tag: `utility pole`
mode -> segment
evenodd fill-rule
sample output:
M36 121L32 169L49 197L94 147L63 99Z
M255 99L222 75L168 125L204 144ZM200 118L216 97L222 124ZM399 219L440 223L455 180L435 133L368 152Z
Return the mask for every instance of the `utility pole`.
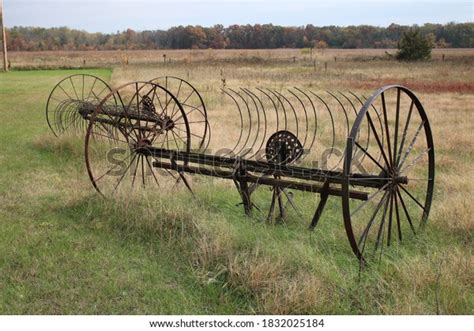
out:
M3 0L0 0L0 27L2 31L2 43L3 63L3 67L5 72L8 71L7 49L6 37L6 33L5 28L3 22Z

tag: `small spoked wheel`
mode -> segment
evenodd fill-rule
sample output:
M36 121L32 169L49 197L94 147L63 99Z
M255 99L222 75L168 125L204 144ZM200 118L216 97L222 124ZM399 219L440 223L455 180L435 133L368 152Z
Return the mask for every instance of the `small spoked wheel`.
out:
M192 137L192 146L189 147L194 151L203 151L208 147L210 139L210 127L207 116L207 112L205 104L199 92L187 81L177 77L171 76L162 76L149 81L163 87L174 95L181 105L186 114ZM173 121L182 122L182 117L180 113L171 109L168 115Z
M366 102L358 114L347 141L343 171L344 179L342 185L343 193L342 200L345 229L352 249L361 262L365 262L382 254L384 247L389 246L415 235L427 221L433 195L435 168L433 138L426 113L417 97L405 87L393 85L378 89ZM368 192L368 199L363 201L349 198L349 192L354 189ZM375 125L379 116L381 120L381 125Z
M92 75L84 74L75 74L67 77L60 81L52 90L48 98L46 106L46 119L49 126L54 135L58 136L66 132L84 132L88 123L84 119L86 114L79 112L79 110L89 111L91 113L104 97L112 91L108 84L100 78Z
M303 146L296 136L292 132L284 130L280 130L273 134L267 141L265 152L266 159L271 163L280 164L289 164L293 163L299 159L303 154Z
M117 195L121 192L127 194L136 189L143 190L149 188L153 190L176 182L179 176L171 170L162 171L154 167L154 162L159 160L148 152L153 148L173 150L177 153L190 150L191 137L186 115L178 100L167 90L162 86L148 82L134 82L120 87L106 96L100 103L90 118L85 140L85 160L88 173L93 185L99 193L105 196ZM175 122L170 115L173 111L180 114L181 122ZM117 99L117 104L109 101Z

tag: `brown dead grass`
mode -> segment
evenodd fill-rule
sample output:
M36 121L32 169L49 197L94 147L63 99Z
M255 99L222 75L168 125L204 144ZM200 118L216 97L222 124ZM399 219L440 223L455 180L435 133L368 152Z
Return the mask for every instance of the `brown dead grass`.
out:
M118 84L133 77L137 79L148 79L154 76L170 74L188 78L205 97L210 122L219 124L211 128L217 146L229 146L235 137L232 130L236 124L229 115L233 110L233 104L225 101L219 90L222 67L228 86L267 86L279 89L285 86L307 86L316 90L348 88L367 96L374 90L385 84L400 84L408 86L417 94L428 113L435 141L437 169L435 198L428 227L458 241L456 245L447 242L445 255L437 253L405 256L397 265L372 273L359 283L355 278L341 276L337 282L325 266L321 275L304 263L296 266L290 258L283 256L273 256L257 245L250 249L242 249L239 245L239 236L225 226L214 225L203 228L201 223L192 259L204 282L222 282L226 289L254 298L256 312L272 314L297 314L331 312L345 312L399 314L450 314L469 311L470 307L460 308L469 298L468 288L472 287L472 250L466 248L472 245L474 224L471 214L471 203L474 199L474 183L472 159L474 123L471 105L474 101L474 84L469 75L473 68L460 65L451 71L446 64L433 62L417 66L379 61L359 63L342 61L330 64L327 73L320 68L315 73L311 67L292 66L226 65L213 67L209 64L202 64L194 68L180 65L147 69L139 67L119 68L114 71L113 84ZM218 187L227 188L232 183L225 183ZM421 78L413 78L416 73Z
M405 256L366 274L360 281L351 270L347 271L331 266L331 260L319 271L311 267L313 252L305 246L297 258L309 261L305 264L297 264L291 258L282 254L276 256L257 243L250 247L243 247L237 230L219 213L212 215L193 205L179 204L180 198L171 194L158 205L155 199L134 199L108 205L103 212L119 216L116 225L124 226L125 232L144 233L177 243L176 239L192 238L191 262L203 283L220 283L224 289L252 299L254 312L273 314L302 314L328 312L403 314L443 314L472 313L472 285L474 281L472 248L474 227L472 216L472 202L474 198L474 182L472 160L474 124L473 118L474 86L471 66L457 66L452 70L447 70L446 65L435 61L416 67L381 61L368 62L352 67L349 56L344 64L330 65L327 72L320 68L316 71L310 66L277 63L273 65L229 64L214 66L209 62L194 66L188 64L150 67L136 66L124 66L114 69L111 85L117 86L126 81L147 79L168 74L188 78L202 92L208 107L210 121L219 124L213 132L219 146L228 146L233 138L230 128L236 125L228 115L232 104L224 102L220 90L222 68L230 86L311 86L318 89L347 87L367 95L382 85L395 83L408 86L417 94L428 113L435 141L437 170L435 197L428 226L428 234L421 238L416 254L402 252ZM82 150L68 140L46 139L40 136L32 145L40 150L63 154L82 155ZM438 243L441 247L425 247L423 241L438 235L453 241ZM197 58L216 57L221 53L201 51L195 54ZM216 184L217 189L227 190L233 183ZM285 50L277 54L283 59L295 50ZM416 70L422 77L413 79L411 70ZM334 55L329 51L320 55L324 59ZM48 190L46 179L39 187ZM170 53L185 57L190 53ZM58 175L48 180L60 180ZM255 53L243 52L244 56ZM447 73L450 79L443 80Z
M267 314L280 314L284 315L291 314L314 314L325 311L329 311L328 308L334 306L334 302L337 298L337 293L335 288L329 284L321 280L318 276L313 273L303 272L298 272L297 274L287 278L278 280L271 282L259 299L261 307L261 312Z
M374 90L385 85L402 85L408 87L408 88L418 92L433 93L474 93L474 83L470 82L450 82L428 81L407 80L387 79L383 79L379 80L352 81L347 84L347 88L352 89Z
M336 49L314 50L312 59L308 49L291 49L266 49L216 50L212 49L200 50L145 50L123 51L47 51L25 52L9 52L9 58L12 68L20 69L25 68L80 68L99 67L123 65L149 65L164 64L163 55L166 54L167 64L178 63L214 62L229 63L248 63L261 64L267 62L282 62L287 63L300 62L307 62L311 66L313 59L322 62L366 61L364 62L387 59L387 53L395 54L396 50L392 49ZM442 60L443 56L446 62L469 59L472 54L472 49L433 49L432 59L436 61Z

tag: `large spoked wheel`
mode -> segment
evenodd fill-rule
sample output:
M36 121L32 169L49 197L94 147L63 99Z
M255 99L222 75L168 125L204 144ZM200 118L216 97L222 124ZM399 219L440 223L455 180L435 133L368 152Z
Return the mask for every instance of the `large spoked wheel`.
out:
M435 168L433 138L426 113L417 97L405 87L393 85L384 87L376 91L364 104L358 115L348 138L343 171L344 179L342 186L343 192L342 203L345 228L352 250L362 263L374 257L382 254L384 248L416 234L427 221L433 195ZM352 187L369 193L368 200L364 201L349 199L349 191ZM376 126L377 112L380 116L382 126ZM367 175L372 177L368 184L362 185L363 182L367 183Z
M101 101L104 97L112 91L109 85L103 80L95 76L86 74L76 74L65 78L56 85L51 92L48 98L46 106L46 118L48 125L55 136L58 136L68 131L75 132L79 131L82 132L87 128L87 122L78 110L81 109L94 109Z
M177 77L171 76L162 76L149 81L162 86L173 94L182 106L186 114L192 137L191 142L192 142L191 149L195 151L203 151L208 147L211 135L210 132L210 127L207 116L207 112L205 104L199 92L187 81ZM171 108L168 116L173 120L177 122L181 121L181 115L177 110Z
M162 86L148 82L135 82L124 85L107 95L99 104L90 119L85 139L85 160L88 173L93 185L99 193L105 196L117 195L121 192L128 194L136 189L145 190L149 188L154 190L161 185L161 189L176 182L179 176L170 170L162 171L154 167L155 157L148 152L153 148L164 148L178 152L190 150L191 135L186 115L184 110L176 98ZM182 119L179 123L171 119L169 115L171 109L176 109ZM113 127L112 134L109 127ZM118 100L117 105L113 100Z

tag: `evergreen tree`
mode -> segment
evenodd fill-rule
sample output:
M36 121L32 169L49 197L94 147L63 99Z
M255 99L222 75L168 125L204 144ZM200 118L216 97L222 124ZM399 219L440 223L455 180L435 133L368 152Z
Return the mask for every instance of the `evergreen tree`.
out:
M433 47L433 42L431 38L425 37L420 34L418 30L411 29L403 34L398 44L398 48L397 59L410 61L417 60L425 60L431 58L431 51Z

